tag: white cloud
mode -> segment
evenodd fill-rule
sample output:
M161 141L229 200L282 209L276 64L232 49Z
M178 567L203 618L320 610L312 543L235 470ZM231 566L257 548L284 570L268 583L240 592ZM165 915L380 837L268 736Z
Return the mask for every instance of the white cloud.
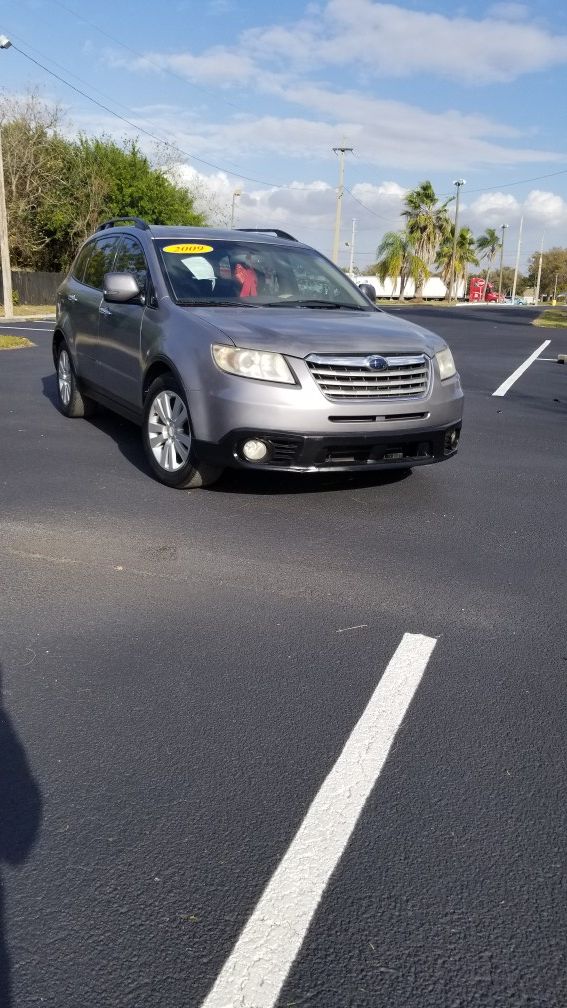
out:
M503 2L493 4L487 11L487 17L513 21L522 21L527 19L530 15L530 11L527 5L513 2Z
M267 52L271 62L277 57L287 66L364 66L366 72L378 77L405 77L425 72L471 84L504 82L514 80L524 74L567 62L567 38L531 22L521 22L522 5L502 4L498 12L479 18L415 11L396 4L377 3L372 0L328 0L319 17L307 17L287 28L275 25L242 33L240 45L261 61Z
M242 188L242 194L236 205L236 225L244 227L279 227L328 254L331 247L337 191L325 182L315 180L307 184L292 182L288 188L260 190L238 184L221 173L206 175L187 165L177 167L177 178L185 182L206 210L213 202L215 209L208 222L217 225L227 225L230 219L232 196L235 188ZM525 270L528 257L539 247L544 230L547 247L562 241L561 236L567 226L567 205L561 197L551 192L533 190L522 200L510 194L496 191L482 194L469 204L462 202L461 225L470 227L477 237L488 227L500 228L503 223L507 223L504 263L514 265L521 217L524 218L520 268ZM385 232L404 227L400 213L406 189L394 180L385 180L378 184L363 182L354 186L351 193L362 202L357 203L346 193L343 207L341 241L342 262L346 265L350 253L346 243L350 238L352 218L356 218L355 260L361 269L375 260L375 251Z

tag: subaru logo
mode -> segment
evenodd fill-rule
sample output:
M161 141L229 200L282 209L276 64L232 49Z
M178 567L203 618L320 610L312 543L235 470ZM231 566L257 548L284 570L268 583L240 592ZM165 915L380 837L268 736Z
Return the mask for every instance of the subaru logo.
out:
M388 367L388 362L383 356L375 355L368 358L367 359L366 363L369 368L373 370L382 370Z

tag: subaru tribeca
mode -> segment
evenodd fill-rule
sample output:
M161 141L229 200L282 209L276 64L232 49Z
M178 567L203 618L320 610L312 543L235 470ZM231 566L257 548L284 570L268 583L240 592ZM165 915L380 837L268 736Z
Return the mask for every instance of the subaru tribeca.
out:
M176 489L208 485L227 467L302 472L376 470L430 464L452 458L457 450L461 426L463 395L451 352L440 336L375 308L371 286L363 293L326 257L281 231L222 230L149 225L136 217L106 221L81 248L58 293L53 349L60 409L68 417L89 416L98 402L140 425L149 466L162 482Z

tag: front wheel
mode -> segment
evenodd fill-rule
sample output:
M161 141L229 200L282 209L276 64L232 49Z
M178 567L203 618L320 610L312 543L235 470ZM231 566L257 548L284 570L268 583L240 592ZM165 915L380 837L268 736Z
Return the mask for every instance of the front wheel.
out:
M223 470L198 461L195 455L188 407L184 392L175 378L169 374L160 377L153 382L145 399L143 426L143 442L146 455L153 472L161 482L173 488L186 489L212 485L220 476Z

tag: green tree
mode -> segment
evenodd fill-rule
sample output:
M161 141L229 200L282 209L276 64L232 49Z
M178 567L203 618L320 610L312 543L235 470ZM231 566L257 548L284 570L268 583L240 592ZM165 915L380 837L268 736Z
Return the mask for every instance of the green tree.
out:
M20 99L0 94L0 124L2 130L10 248L14 267L54 271L67 268L81 242L106 218L127 215L141 216L153 224L203 225L204 217L196 211L192 194L169 177L167 170L153 166L134 140L119 144L108 138L67 137L63 132L60 111L33 92Z
M407 221L407 232L413 244L416 256L425 263L427 270L434 262L440 245L450 232L450 222L447 207L454 197L440 204L430 181L426 180L415 189L408 192L404 200L405 208L402 212ZM422 271L417 282L416 294L422 296L424 282L428 275L428 271Z
M486 285L488 285L495 255L501 248L501 241L495 229L493 228L487 228L483 235L479 237L476 243L477 250L480 252L480 261L487 259L486 278Z
M456 285L461 279L465 284L469 265L478 265L478 259L476 255L476 242L472 232L467 226L459 229L455 254L455 261L454 274ZM449 290L452 270L454 235L454 227L452 224L446 237L442 240L437 252L436 265L441 271L442 278L447 288L447 296L451 296Z
M542 268L540 288L540 296L552 297L555 289L556 277L557 279L557 293L563 293L567 292L567 248L559 247L553 247L542 254ZM528 281L531 287L536 285L539 262L539 250L531 256L529 262L529 274Z
M383 283L387 277L394 281L394 289L397 278L400 277L400 300L404 300L404 292L408 279L412 278L417 288L419 283L429 276L428 266L421 257L417 255L411 238L407 231L399 232L390 231L385 234L377 250L376 274Z

